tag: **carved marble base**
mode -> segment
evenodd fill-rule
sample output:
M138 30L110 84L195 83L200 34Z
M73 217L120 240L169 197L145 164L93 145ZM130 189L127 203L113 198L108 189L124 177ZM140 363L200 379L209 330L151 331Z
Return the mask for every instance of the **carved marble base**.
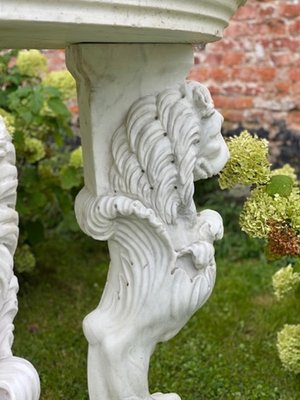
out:
M213 289L216 269L213 242L223 236L222 218L215 211L207 210L197 214L193 200L194 180L210 178L221 170L228 158L228 151L220 132L223 118L215 109L208 90L198 83L184 80L192 53L188 45L78 45L69 47L67 55L68 67L77 79L78 85L86 185L76 199L76 215L81 228L89 235L98 240L108 240L111 260L106 286L100 304L84 320L84 332L89 344L88 369L90 400L181 400L177 394L149 394L147 377L150 358L157 343L165 341L176 335L193 314L206 302Z

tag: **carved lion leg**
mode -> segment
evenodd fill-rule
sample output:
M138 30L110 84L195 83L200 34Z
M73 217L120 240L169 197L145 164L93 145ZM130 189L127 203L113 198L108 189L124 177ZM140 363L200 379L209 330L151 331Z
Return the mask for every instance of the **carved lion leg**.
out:
M214 240L221 238L223 233L222 219L216 212L207 210L198 215L193 201L194 181L207 178L218 173L228 159L228 150L220 133L222 118L215 110L208 90L198 83L184 80L189 66L186 62L193 54L187 45L81 45L71 46L67 53L68 66L78 83L85 176L85 187L77 197L75 209L79 224L86 233L98 240L108 240L111 260L107 283L100 304L84 321L84 332L89 343L88 370L90 400L181 400L177 394L149 394L147 378L150 358L156 344L172 338L208 298L213 288L215 279Z
M18 283L17 279L13 272L13 256L17 245L18 233L18 215L15 210L17 182L17 171L15 165L15 151L10 137L5 128L3 119L0 116L0 399L7 400L39 400L40 386L38 374L32 365L27 361L12 355L11 347L13 342L13 321L18 309L17 299Z

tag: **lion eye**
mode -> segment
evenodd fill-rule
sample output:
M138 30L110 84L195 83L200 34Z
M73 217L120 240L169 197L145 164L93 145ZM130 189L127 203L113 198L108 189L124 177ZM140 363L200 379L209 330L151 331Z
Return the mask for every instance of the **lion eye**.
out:
M204 119L206 119L210 118L214 113L215 115L216 110L214 109L210 110L207 110L205 114L202 115L203 120Z

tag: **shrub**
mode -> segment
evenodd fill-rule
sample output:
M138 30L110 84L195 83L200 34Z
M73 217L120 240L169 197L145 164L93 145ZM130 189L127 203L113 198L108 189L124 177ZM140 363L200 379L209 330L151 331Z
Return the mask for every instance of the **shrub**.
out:
M44 55L38 50L22 51L3 51L0 56L0 115L3 116L16 148L19 179L17 210L20 216L20 244L16 254L16 268L18 272L32 271L36 262L34 255L34 245L53 233L65 234L79 230L73 212L74 196L83 182L82 165L82 154L79 144L79 138L75 137L71 128L71 115L65 103L68 96L75 96L75 82L67 71L59 71L55 73L47 73L47 61Z
M299 214L300 204L300 190L295 171L290 165L286 165L279 169L272 171L267 158L268 150L268 142L255 136L253 137L245 130L238 136L229 140L230 159L220 174L219 183L221 188L232 188L237 184L250 185L250 195L243 205L239 220L241 228L251 238L262 238L265 242L266 254L270 261L291 258L295 265L300 255L300 218ZM300 325L285 325L282 331L278 333L278 341L277 346L280 358L285 368L295 373L300 373ZM294 271L292 264L274 273L272 281L275 295L279 301L296 291L300 283L300 273Z
M297 288L300 284L300 273L295 272L291 264L287 265L289 266L279 269L273 276L272 281L275 295L278 300L282 300L288 295L294 293Z
M296 374L300 374L300 325L288 325L286 324L282 330L278 334L277 349L278 347L279 356L283 365L287 370Z

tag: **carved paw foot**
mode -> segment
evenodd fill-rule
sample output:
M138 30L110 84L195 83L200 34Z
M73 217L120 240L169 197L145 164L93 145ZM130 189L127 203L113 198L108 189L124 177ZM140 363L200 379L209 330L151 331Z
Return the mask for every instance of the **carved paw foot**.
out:
M166 394L160 393L155 393L151 395L151 400L181 400L180 396L179 396L175 393L170 393Z

